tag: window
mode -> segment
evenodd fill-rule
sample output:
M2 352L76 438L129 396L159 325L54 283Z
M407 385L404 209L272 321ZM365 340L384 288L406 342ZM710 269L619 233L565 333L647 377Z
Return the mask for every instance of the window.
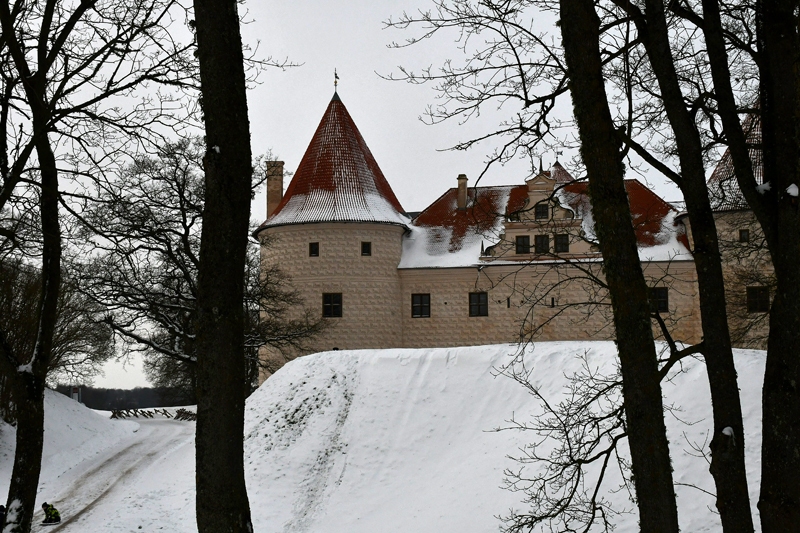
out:
M371 256L371 242L361 242L361 255L364 256Z
M516 254L530 254L530 236L516 236Z
M535 235L535 254L547 254L549 251L549 235Z
M748 313L756 313L769 312L770 306L769 287L746 287L747 297L747 309Z
M319 243L317 242L313 242L309 243L309 256L312 257L318 257L319 255Z
M322 298L323 301L322 306L322 317L342 317L342 293L323 293Z
M488 294L485 292L477 292L473 293L469 293L469 317L484 316L488 316Z
M425 318L430 317L430 294L412 294L412 318Z
M750 234L749 229L740 229L739 232L739 242L749 242L750 238Z
M661 313L669 313L668 288L666 287L651 287L649 290L649 298L651 311Z
M569 234L555 234L554 249L555 253L569 253Z
M549 218L549 207L547 203L541 203L536 205L535 204L535 209L534 214L536 220L545 220Z

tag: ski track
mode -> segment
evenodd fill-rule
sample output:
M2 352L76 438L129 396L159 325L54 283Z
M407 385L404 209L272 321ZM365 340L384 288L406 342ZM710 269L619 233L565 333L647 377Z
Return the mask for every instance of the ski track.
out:
M65 533L84 532L97 527L99 521L91 516L106 500L115 499L133 500L142 499L136 494L142 484L147 482L150 471L178 451L194 454L194 445L195 424L164 419L146 420L136 420L141 425L136 435L124 441L109 451L92 460L84 462L59 477L60 486L67 485L59 493L47 500L59 510L63 522L56 526L45 526L40 523L44 515L40 510L35 514L32 532ZM106 524L105 530L111 530L111 524ZM186 445L192 445L188 451Z

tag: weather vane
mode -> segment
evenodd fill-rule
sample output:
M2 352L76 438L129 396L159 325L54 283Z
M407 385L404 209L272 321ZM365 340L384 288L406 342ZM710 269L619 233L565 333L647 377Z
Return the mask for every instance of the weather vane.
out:
M335 67L334 74L334 83L335 93L337 88L339 77L336 69Z

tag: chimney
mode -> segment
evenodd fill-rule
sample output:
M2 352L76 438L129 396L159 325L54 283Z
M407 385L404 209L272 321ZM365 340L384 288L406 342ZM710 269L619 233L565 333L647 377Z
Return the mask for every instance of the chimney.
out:
M458 189L457 204L458 210L465 210L467 202L467 176L464 174L459 174L457 178L458 184Z
M283 183L284 161L269 161L266 163L267 181L267 218L271 217L282 199L283 193Z

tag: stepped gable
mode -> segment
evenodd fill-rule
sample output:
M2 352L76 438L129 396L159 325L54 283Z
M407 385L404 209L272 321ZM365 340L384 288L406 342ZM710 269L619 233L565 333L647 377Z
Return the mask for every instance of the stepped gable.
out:
M335 93L280 203L273 214L259 229L283 225L328 222L368 222L406 226L409 222L400 204L339 96Z
M739 210L750 209L740 189L736 178L730 150L727 149L708 181L708 186L712 207L715 211ZM749 147L748 151L752 163L754 176L759 185L763 184L763 156L761 148L762 138L760 117L753 112L741 123Z

